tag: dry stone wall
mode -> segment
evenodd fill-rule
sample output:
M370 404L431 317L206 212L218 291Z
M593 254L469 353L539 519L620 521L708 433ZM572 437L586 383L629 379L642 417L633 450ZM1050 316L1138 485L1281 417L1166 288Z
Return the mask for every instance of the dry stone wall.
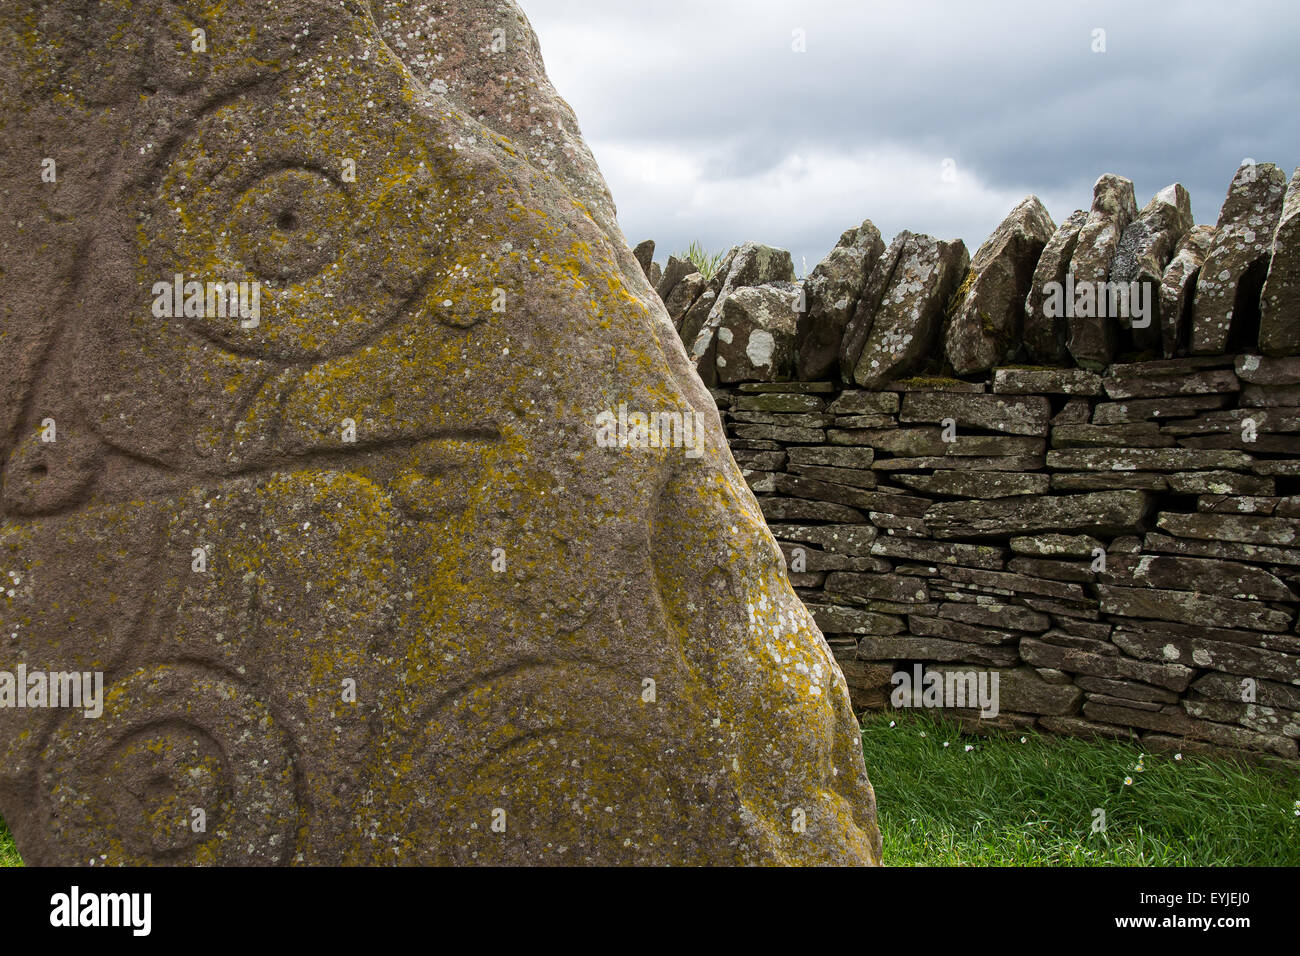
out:
M1130 182L1114 175L1098 180L1093 206L1057 226L1034 196L1022 202L972 258L963 244L904 232L887 247L870 221L850 230L803 283L791 283L788 255L753 243L734 248L711 279L672 257L657 288L722 412L732 451L785 555L790 580L826 635L860 709L934 704L981 728L1140 738L1147 750L1228 751L1253 759L1296 761L1300 726L1300 309L1295 292L1300 181L1267 164L1239 169L1216 227L1194 225L1187 190L1175 183L1138 211ZM977 699L978 686L997 689L992 701Z

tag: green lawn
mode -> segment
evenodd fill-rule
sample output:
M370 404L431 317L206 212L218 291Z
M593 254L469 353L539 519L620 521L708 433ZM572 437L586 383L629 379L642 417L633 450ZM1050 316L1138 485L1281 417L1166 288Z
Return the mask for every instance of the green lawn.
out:
M11 867L22 866L22 862L16 850L10 833L3 820L0 820L0 867Z
M887 865L927 865L1201 865L1205 866L1300 865L1300 780L1295 775L1218 760L1142 755L1132 744L1027 735L985 739L964 735L956 725L923 713L868 715L862 734L866 762L877 796ZM22 866L7 829L0 820L0 866ZM1094 833L1095 808L1106 811L1106 830Z
M1300 781L1295 774L1240 765L1232 761L1142 754L1135 745L1112 741L1090 741L1033 735L983 738L964 735L954 723L916 713L869 715L862 729L866 764L877 796L886 865L1085 866L1205 866L1300 865ZM1095 809L1105 810L1105 831L1093 831Z

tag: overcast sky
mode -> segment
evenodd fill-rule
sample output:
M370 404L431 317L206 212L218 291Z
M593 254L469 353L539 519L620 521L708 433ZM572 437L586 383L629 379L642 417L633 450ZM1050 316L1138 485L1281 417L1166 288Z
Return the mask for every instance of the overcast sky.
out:
M752 239L791 250L800 275L823 257L844 230L869 217L888 240L902 229L965 240L972 252L1024 195L1038 194L1057 222L1088 204L1096 177L1110 171L1133 179L1140 208L1161 187L1178 180L1190 189L1197 221L1214 223L1234 171L1245 158L1278 163L1289 176L1300 160L1300 74L1296 0L1116 0L905 0L519 0L539 35L551 79L572 107L611 187L628 241L654 238L660 262L695 239L715 251Z

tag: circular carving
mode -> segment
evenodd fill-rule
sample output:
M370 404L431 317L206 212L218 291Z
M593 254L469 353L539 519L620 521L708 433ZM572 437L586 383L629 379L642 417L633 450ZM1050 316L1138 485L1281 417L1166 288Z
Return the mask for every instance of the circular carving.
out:
M40 785L48 841L65 864L268 865L288 861L299 816L289 742L267 707L226 676L188 665L161 665L140 670L105 690L103 716L90 720L78 713L68 716L52 736L43 757Z
M445 864L620 864L689 855L689 849L706 830L710 799L701 789L704 778L688 744L666 748L663 741L688 739L660 710L641 701L641 680L615 670L580 662L521 664L483 676L446 695L420 719L419 749L395 802L404 811L403 842L414 862Z
M304 168L282 169L254 183L238 200L234 214L234 243L239 256L251 272L263 279L298 282L316 274L338 257L342 239L340 229L348 219L348 200L342 190L323 174Z

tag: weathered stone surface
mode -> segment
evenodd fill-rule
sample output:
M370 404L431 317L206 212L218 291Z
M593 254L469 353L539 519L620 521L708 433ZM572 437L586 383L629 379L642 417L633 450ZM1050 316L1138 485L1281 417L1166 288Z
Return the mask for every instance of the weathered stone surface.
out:
M1081 675L1075 678L1075 683L1084 690L1114 698L1142 701L1160 704L1176 703L1180 700L1179 695L1172 691L1135 681L1123 681L1085 675Z
M761 424L778 426L786 428L805 428L820 429L833 420L833 416L817 414L740 411L733 409L727 415L728 420L742 424Z
M960 428L972 428L1003 432L1015 435L1047 437L1050 426L1051 409L1049 400L1040 396L1010 397L995 395L956 395L937 392L911 392L904 396L899 420L904 423L940 423L951 419Z
M1296 601L1297 597L1280 579L1260 568L1245 564L1218 560L1156 555L1116 555L1108 558L1107 569L1100 578L1106 584L1204 592L1234 599L1257 601Z
M680 331L683 327L686 316L694 304L700 299L707 285L707 280L697 272L684 277L674 285L673 290L665 301L665 308L675 327Z
M1248 469L1253 462L1250 456L1237 451L1176 448L1075 448L1049 451L1047 455L1047 468L1057 470L1103 471L1110 472L1141 471L1177 471L1185 469Z
M958 458L954 456L910 458L894 458L877 460L873 465L874 470L887 472L941 469L959 466L966 471L986 471L1023 472L1042 468L1044 464L1044 455L1018 455Z
M786 469L795 474L810 478L858 488L875 489L878 485L878 480L874 471L790 463Z
M801 525L773 525L771 530L774 536L784 541L806 542L833 553L855 556L870 556L872 544L879 534L878 529L868 524L854 525L809 526Z
M1050 617L1015 605L991 604L965 604L949 602L942 604L939 613L941 618L994 628L1007 628L1038 633L1045 631L1050 627Z
M690 356L706 385L714 385L718 382L716 358L719 341L718 332L727 301L740 289L796 282L793 266L789 252L753 242L747 242L731 251L711 284L717 287L716 297L697 334L688 339L691 314L683 321L682 340L691 342ZM789 334L791 355L793 350L793 311L797 292L790 291L791 328ZM761 380L772 381L770 377Z
M714 350L717 382L726 383L749 381L778 381L792 377L794 361L794 337L797 315L795 309L799 295L798 287L791 283L777 283L736 289L722 304L716 322Z
M1145 317L1146 325L1130 316L1119 316L1120 324L1130 331L1136 346L1141 349L1160 347L1163 318L1160 313L1162 279L1178 245L1194 224L1190 196L1181 184L1175 183L1160 191L1123 231L1111 269L1110 281L1131 286L1138 284L1151 307L1151 313Z
M896 635L885 637L864 636L858 643L857 656L863 660L918 660L940 662L960 661L1002 667L1010 667L1018 663L1016 648L1007 646L989 646L929 637Z
M634 248L633 254L649 283L651 278L653 261L656 248L655 240L644 240Z
M1116 655L1100 654L1075 648L1060 646L1036 638L1026 637L1020 642L1019 653L1025 662L1038 666L1052 667L1073 673L1127 680L1133 680L1158 686L1180 693L1186 689L1195 672L1192 668L1178 663L1154 663L1144 660L1135 660Z
M822 428L804 427L787 427L772 425L753 425L739 424L734 427L734 434L741 439L756 440L813 445L819 445L826 440L826 433Z
M1090 701L1083 705L1083 712L1088 719L1121 724L1209 741L1221 745L1264 751L1288 758L1296 757L1296 742L1287 738L1261 734L1241 728L1192 719L1179 709L1174 709L1172 705L1166 710L1154 712L1136 708L1116 706Z
M799 318L795 347L797 377L808 380L838 375L839 353L845 329L857 306L859 297L872 269L885 251L885 245L877 228L868 220L842 235L836 247L810 273L804 285L807 309Z
M1012 537L1009 544L1014 553L1046 557L1059 557L1092 558L1096 550L1105 550L1100 541L1087 535L1065 535L1057 533L1049 533L1028 537Z
M1089 216L1087 211L1077 210L1057 228L1040 255L1025 303L1024 340L1029 360L1054 365L1068 364L1070 357L1067 345L1069 330L1065 314L1048 315L1046 305L1050 289L1054 286L1064 287L1080 233Z
M1240 391L1240 382L1231 370L1213 370L1195 374L1161 374L1159 370L1151 367L1156 363L1144 363L1138 365L1112 366L1103 380L1108 395L1114 400L1138 398L1224 393Z
M1135 490L1157 492L1168 491L1167 477L1154 473L1128 472L1056 472L1051 475L1051 490L1059 492L1089 492L1109 490Z
M1051 437L1052 448L1096 447L1131 448L1171 447L1175 444L1174 439L1161 431L1157 424L1145 422L1111 426L1089 425L1061 425L1052 428Z
M813 478L783 474L775 478L775 491L780 494L798 498L835 503L863 510L875 510L895 496L878 494L868 490Z
M1262 287L1267 276L1274 237L1283 208L1287 187L1285 174L1272 163L1247 163L1238 168L1221 211L1213 242L1202 267L1197 287L1190 350L1196 354L1216 354L1226 352L1236 324L1250 321L1251 314L1258 320Z
M4 467L0 670L100 671L106 680L100 719L65 710L0 708L0 810L28 864L698 864L879 862L881 849L857 731L841 669L784 576L779 553L727 450L716 411L614 219L612 202L572 115L544 76L536 38L514 3L221 3L162 17L156 4L69 2L0 12L6 205L0 285L0 458ZM597 417L624 401L633 409L699 415L704 452L599 446ZM161 320L150 304L178 272L197 280L262 282L258 324L219 314ZM32 175L43 141L60 157L58 188ZM193 23L206 30L207 56L175 52ZM42 419L57 420L58 442L40 447ZM807 811L807 834L790 832L790 807ZM206 810L207 832L191 830L191 808ZM488 52L495 27L507 43Z
M1279 735L1293 739L1300 738L1300 713L1282 709L1268 707L1255 703L1228 703L1220 701L1188 699L1182 702L1183 710L1191 717L1227 724L1232 723L1266 734ZM1287 755L1295 754L1292 749Z
M845 595L866 600L876 600L902 604L925 603L929 601L925 580L918 577L880 574L868 575L837 572L829 576L826 585L827 594Z
M954 564L990 570L1002 570L1005 551L999 547L942 542L933 542L885 536L877 539L871 546L871 554L936 564Z
M996 593L1004 592L1010 594L1025 593L1059 598L1070 601L1082 601L1086 596L1082 588L1076 585L1041 580L1017 574L980 570L964 567L954 567L944 566L941 570L942 575L950 581L988 589Z
M866 516L855 509L845 505L822 501L783 497L762 497L758 502L764 516L769 522L808 521L848 524L868 521Z
M1108 425L1133 423L1151 420L1168 420L1199 415L1203 411L1223 408L1230 404L1234 396L1227 393L1199 396L1171 397L1098 403L1093 410L1092 423L1098 425Z
M1160 342L1164 356L1170 357L1187 348L1190 342L1195 292L1204 261L1213 243L1216 228L1208 225L1192 226L1179 242L1161 278L1159 295L1160 317Z
M872 392L845 390L831 405L827 411L837 415L895 415L899 410L900 404L899 395L894 392Z
M930 475L899 475L895 478L897 482L927 494L985 499L1005 498L1028 495L1042 495L1048 492L1050 485L1050 477L1044 474L993 472L937 471Z
M1115 491L1090 494L1002 500L944 502L934 505L924 516L933 535L939 538L998 537L1029 532L1085 532L1116 534L1139 530L1149 503L1148 496L1138 491Z
M1079 688L1067 684L1055 684L1045 681L1031 667L997 670L999 706L1001 710L1030 714L1049 715L1068 715L1076 712L1084 694ZM927 672L932 671L946 673L954 668L926 668Z
M1289 654L1300 654L1300 636L1293 634L1282 634L1212 626L1207 622L1197 622L1192 624L1163 620L1122 621L1127 630L1139 629L1145 633L1170 634L1176 636L1241 644L1255 648L1278 651Z
M1211 471L1176 473L1168 476L1169 487L1175 494L1186 495L1216 494L1225 495L1271 495L1275 488L1274 478L1240 474L1235 472Z
M1024 306L1040 255L1057 228L1039 199L1031 194L1014 209L983 244L970 262L969 271L953 299L944 332L944 353L957 375L968 375L988 370L1011 359L1019 350L1023 340Z
M1151 533L1144 537L1143 550L1164 553L1208 557L1249 562L1286 565L1300 565L1300 548L1275 547L1242 542L1200 540L1172 537Z
M1124 625L1116 629L1113 640L1125 653L1140 659L1182 664L1202 669L1211 669L1233 674L1243 674L1300 685L1300 656L1232 643L1178 636L1158 631L1144 631Z
M1273 237L1270 267L1260 300L1261 318L1258 344L1261 351L1270 356L1300 355L1300 167L1296 168L1288 187L1279 221Z
M731 411L749 411L788 414L806 413L811 414L825 411L826 400L818 395L786 393L764 393L749 395L740 395L731 404Z
M958 621L932 616L915 616L909 619L909 630L913 635L938 638L982 645L1003 645L1013 643L1023 635L1015 631L999 630L969 625Z
M870 390L913 372L936 351L945 308L964 276L970 256L962 240L944 241L903 232L878 261L844 337L840 359L844 378ZM887 270L881 297L873 299Z
M698 267L689 259L670 254L667 264L663 269L661 280L655 285L656 292L660 298L666 305L679 283L686 278L694 274L698 275Z
M1079 235L1069 270L1073 275L1076 289L1082 284L1098 292L1108 280L1123 232L1137 214L1132 181L1109 173L1100 177L1095 185L1092 207ZM1072 315L1067 320L1069 335L1067 347L1078 366L1098 372L1112 361L1115 349L1117 321L1116 317L1095 315Z
M1193 682L1192 688L1196 693L1208 698L1227 701L1242 702L1243 692L1243 682L1240 677L1221 673L1208 673ZM1257 680L1252 687L1256 702L1263 706L1300 711L1300 687L1264 680Z
M1294 546L1300 543L1300 519L1199 513L1194 515L1174 514L1161 514L1156 521L1160 529L1176 536L1205 539L1213 541L1244 542L1283 546Z
M995 371L993 392L1000 394L1037 395L1049 394L1087 396L1100 396L1103 391L1101 377L1093 373L1079 369L1046 369L1000 368Z
M775 383L743 383L738 386L737 391L743 394L828 394L835 391L834 385L829 382L797 382L792 381Z
M903 618L864 611L860 608L831 605L819 605L809 603L808 608L813 614L817 624L826 634L844 634L886 636L900 633L906 628Z
M1268 386L1283 386L1300 385L1300 357L1278 358L1263 357L1251 354L1238 356L1235 366L1236 373L1241 380L1252 384Z
M1056 580L1080 583L1092 583L1097 579L1090 562L1071 562L1052 559L1021 557L1008 560L1007 570L1015 573Z
M1102 612L1117 616L1166 620L1191 624L1199 623L1228 628L1244 628L1262 631L1285 630L1291 626L1291 617L1285 613L1273 610L1257 602L1236 600L1180 590L1167 590L1152 588L1133 588L1098 585Z
M825 447L792 448L789 451L789 462L793 465L825 466L846 469L870 469L875 459L875 450L869 447Z
M695 342L717 303L718 293L707 281L704 289L686 311L679 322L675 322L682 342L687 343Z

